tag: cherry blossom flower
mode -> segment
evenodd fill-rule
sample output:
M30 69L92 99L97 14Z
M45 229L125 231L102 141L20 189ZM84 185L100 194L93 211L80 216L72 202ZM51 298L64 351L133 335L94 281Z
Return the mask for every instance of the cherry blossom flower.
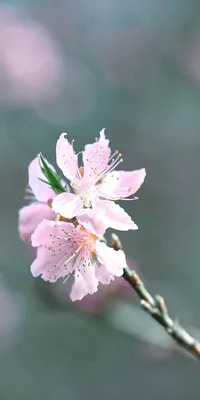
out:
M53 210L66 218L71 218L77 216L78 221L87 228L100 235L109 227L121 230L137 229L137 225L132 221L130 216L118 205L113 201L122 200L131 200L129 196L134 195L143 183L146 173L144 168L133 171L115 171L116 167L122 162L121 154L116 151L112 155L109 146L109 140L105 138L104 128L100 133L100 138L95 143L86 145L85 149L82 153L83 167L78 167L78 154L74 153L73 144L69 143L63 132L57 142L56 151L57 164L62 171L65 177L69 180L74 193L62 193L55 197L52 204ZM89 215L89 220L86 219Z
M123 270L126 266L125 254L122 250L116 251L99 240L99 237L88 231L84 227L80 225L76 227L70 223L62 221L55 221L43 220L32 235L32 246L38 248L37 253L37 257L31 266L32 275L36 277L40 275L45 281L54 282L61 278L66 282L70 275L74 274L74 281L71 292L70 297L72 301L81 300L85 295L95 293L98 288L99 282L103 284L109 284L114 278L114 276L122 276Z
M50 220L54 218L55 214L50 206L51 201L56 195L54 191L45 183L40 180L45 178L42 172L39 163L37 156L30 164L28 169L29 181L29 185L30 189L27 189L29 196L27 196L32 202L28 205L23 207L19 212L19 232L20 236L23 241L31 241L31 236L34 231L38 225L44 218ZM54 168L48 163L48 164L54 171Z

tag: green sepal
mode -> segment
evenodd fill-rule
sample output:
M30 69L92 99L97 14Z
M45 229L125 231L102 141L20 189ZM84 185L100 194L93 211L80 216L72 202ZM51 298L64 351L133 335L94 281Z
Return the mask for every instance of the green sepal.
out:
M44 180L44 179L38 177L39 180L46 184L50 186L50 183L49 182Z
M39 155L38 153L38 158L41 170L47 180L46 181L41 178L39 178L41 181L47 184L58 194L65 192L67 192L66 191L61 182L61 179L59 175L49 167L42 155L41 152Z

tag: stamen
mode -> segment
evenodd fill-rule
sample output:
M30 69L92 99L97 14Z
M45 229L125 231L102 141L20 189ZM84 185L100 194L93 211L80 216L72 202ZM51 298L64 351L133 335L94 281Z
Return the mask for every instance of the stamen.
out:
M140 199L137 197L133 197L135 198L122 198L122 200L127 201L131 201ZM121 199L121 198L120 197L120 199Z
M79 170L82 177L83 177L84 173L84 167L80 167Z
M75 190L73 191L78 191L79 189L79 185L74 182L70 182L71 187Z
M70 273L63 282L63 284L67 282L67 281L70 277Z
M108 160L108 163L112 160L115 155L116 153L116 155L120 155L118 150L115 150L115 152L111 154L111 155Z
M123 159L121 159L117 161L117 160L116 158L115 163L113 163L113 166L112 164L110 170L109 168L107 172L109 172L109 173L113 171L115 169L116 169L117 166L122 162L123 162Z
M112 159L112 160L111 164L106 167L107 168L103 170L101 174L101 177L105 176L108 172L112 172L117 166L118 165L122 162L123 162L123 159L119 157L121 157L121 153L118 154L116 159Z
M51 269L48 271L50 272L55 269L59 269L61 266L61 270L59 274L57 274L55 273L56 280L60 278L65 270L68 263L77 255L81 248L82 247L79 247L76 252L73 253L71 257L68 258L68 260L64 261L65 260L65 256ZM70 275L69 273L68 277Z
M116 201L121 200L125 201L129 201L138 200L138 197L130 198L131 197L127 198L120 196L122 197L112 197L107 195L105 196L101 194L100 193L100 198L103 199L111 200Z

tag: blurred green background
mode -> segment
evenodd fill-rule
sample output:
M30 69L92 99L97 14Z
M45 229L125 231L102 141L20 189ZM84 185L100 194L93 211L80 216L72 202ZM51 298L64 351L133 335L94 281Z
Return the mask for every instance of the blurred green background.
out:
M196 0L56 0L15 0L0 2L0 173L1 181L0 278L0 400L30 400L34 399L63 400L104 399L115 400L141 398L197 400L200 394L198 364L178 349L139 307L135 297L111 299L104 302L102 314L90 316L68 303L67 286L46 284L31 277L29 266L35 253L19 239L17 227L18 209L26 203L23 198L29 162L41 151L50 162L55 162L55 143L61 132L67 132L79 152L85 143L91 142L105 126L113 149L119 149L124 157L123 169L147 168L147 176L137 201L123 204L140 229L134 233L127 232L120 235L128 258L134 263L151 291L164 296L173 317L178 316L183 325L200 339L200 291L200 59L200 2Z

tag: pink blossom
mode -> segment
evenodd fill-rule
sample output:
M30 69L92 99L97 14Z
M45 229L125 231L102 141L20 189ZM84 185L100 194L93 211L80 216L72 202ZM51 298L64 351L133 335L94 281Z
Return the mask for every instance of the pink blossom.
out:
M100 138L95 143L86 145L85 149L82 153L83 167L79 168L78 163L78 155L74 152L73 145L68 142L63 132L57 142L56 153L57 163L64 175L69 180L74 193L64 193L60 194L54 198L52 205L53 210L67 218L71 218L77 216L79 222L100 236L108 226L117 229L122 230L137 229L136 224L132 221L130 216L118 205L113 202L117 200L124 200L135 193L143 183L146 173L144 168L133 171L114 171L117 166L122 162L121 154L116 151L111 156L111 151L109 147L109 141L105 137L104 128L100 133Z
M74 281L71 292L70 297L72 301L80 300L86 295L96 293L99 283L108 284L114 279L114 276L121 276L126 265L125 253L121 249L118 252L111 248L107 247L105 243L101 242L97 236L89 232L79 224L76 228L70 223L59 221L53 221L43 220L32 235L32 246L37 247L37 257L31 266L31 271L34 277L40 276L46 281L55 282L60 278L64 279L64 283L72 273L74 276Z
M27 206L24 206L19 212L19 233L22 240L27 241L31 241L31 236L34 231L37 227L40 222L45 218L50 220L54 218L55 214L48 203L51 200L55 197L55 192L45 183L40 180L40 178L46 180L41 170L39 163L38 158L35 158L30 164L28 169L30 190L28 189L32 203ZM51 168L54 169L50 164L46 161Z

